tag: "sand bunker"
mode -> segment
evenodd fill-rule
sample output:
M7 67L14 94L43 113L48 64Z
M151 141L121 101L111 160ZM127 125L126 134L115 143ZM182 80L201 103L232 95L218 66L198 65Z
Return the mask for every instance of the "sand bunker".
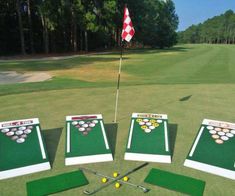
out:
M3 71L5 72L0 72L0 84L5 84L20 83L35 82L39 82L47 80L49 80L53 77L49 74L44 72L35 72L19 73L15 71Z

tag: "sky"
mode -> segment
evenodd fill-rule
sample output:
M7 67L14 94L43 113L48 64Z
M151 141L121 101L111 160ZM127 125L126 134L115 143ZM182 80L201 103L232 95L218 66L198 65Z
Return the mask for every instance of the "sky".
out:
M179 18L179 22L178 31L180 31L184 30L193 24L198 24L203 22L209 18L211 18L215 16L223 14L226 11L230 9L234 11L235 13L235 0L172 0L175 4L176 12Z

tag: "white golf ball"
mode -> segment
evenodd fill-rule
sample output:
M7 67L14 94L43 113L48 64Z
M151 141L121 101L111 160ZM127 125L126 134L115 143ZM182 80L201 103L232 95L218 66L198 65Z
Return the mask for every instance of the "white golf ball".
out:
M140 123L139 121L139 125L141 125L141 126L146 124L144 123L146 122L141 121Z
M32 132L31 129L27 129L23 131L25 132L23 133L28 134Z
M207 129L210 130L214 129L214 127L212 126L207 126Z
M20 130L18 131L16 131L15 134L18 135L22 135L24 132Z
M93 120L92 122L96 124L98 123L98 120Z
M230 133L226 133L226 136L229 137L234 137L234 134Z
M154 128L155 130L155 126L149 126L149 129L153 130Z
M235 134L235 130L233 130L229 131L233 134Z
M150 133L151 131L151 129L145 129L145 131L144 129L145 133Z
M22 126L24 127L19 127L18 130L22 131L26 129L26 127Z
M6 128L7 129L2 129L1 131L2 133L6 133L10 131L10 130Z
M20 138L16 140L17 143L21 143L25 142L25 139L24 138Z
M11 132L7 132L6 135L9 136L13 136L14 134L14 132L10 131Z
M86 122L83 121L79 121L78 124L82 125Z
M83 124L82 127L87 128L88 126L88 124Z
M220 131L223 130L219 127L215 127L214 130L216 131Z
M230 139L226 136L221 136L221 139L225 141L229 140Z
M149 119L143 119L144 122L149 122Z
M84 127L80 127L82 128L77 129L82 132L86 130L85 129Z
M91 123L90 122L89 127L95 127L95 123Z
M214 130L210 130L209 133L212 134L216 134L216 131Z
M221 131L222 132L218 132L218 135L223 136L225 135L225 133Z
M146 124L147 126L151 126L152 123L151 122L147 122Z
M79 123L77 121L73 121L72 124L73 125L77 125Z

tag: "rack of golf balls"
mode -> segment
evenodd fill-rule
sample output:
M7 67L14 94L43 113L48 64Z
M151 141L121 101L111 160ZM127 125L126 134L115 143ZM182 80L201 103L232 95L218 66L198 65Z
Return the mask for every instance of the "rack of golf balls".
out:
M211 136L215 141L218 144L223 144L226 140L227 142L230 138L234 137L235 133L235 130L233 129L224 128L220 127L210 126L208 126L206 127L211 135Z
M1 133L6 134L4 135L8 137L12 140L15 141L20 144L20 143L24 143L29 134L32 132L33 126L21 126L19 127L7 128L1 129Z
M76 127L78 131L82 133L82 135L86 136L87 135L88 135L91 130L92 132L92 128L94 128L99 121L97 120L80 120L78 121L74 121L73 120L72 125Z
M163 122L161 119L155 120L157 119L150 119L144 118L146 119L139 118L135 120L137 121L136 122L140 125L142 130L146 133L150 133Z

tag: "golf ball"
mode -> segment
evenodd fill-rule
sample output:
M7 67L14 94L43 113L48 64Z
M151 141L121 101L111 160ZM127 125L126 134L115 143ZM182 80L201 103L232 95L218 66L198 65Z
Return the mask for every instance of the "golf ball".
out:
M102 178L102 182L105 183L107 182L107 178L103 177L105 178Z
M117 177L118 175L117 171L116 173L115 171L113 174L113 177Z
M121 184L117 182L116 184L115 182L115 188L118 188L116 189L120 188Z

